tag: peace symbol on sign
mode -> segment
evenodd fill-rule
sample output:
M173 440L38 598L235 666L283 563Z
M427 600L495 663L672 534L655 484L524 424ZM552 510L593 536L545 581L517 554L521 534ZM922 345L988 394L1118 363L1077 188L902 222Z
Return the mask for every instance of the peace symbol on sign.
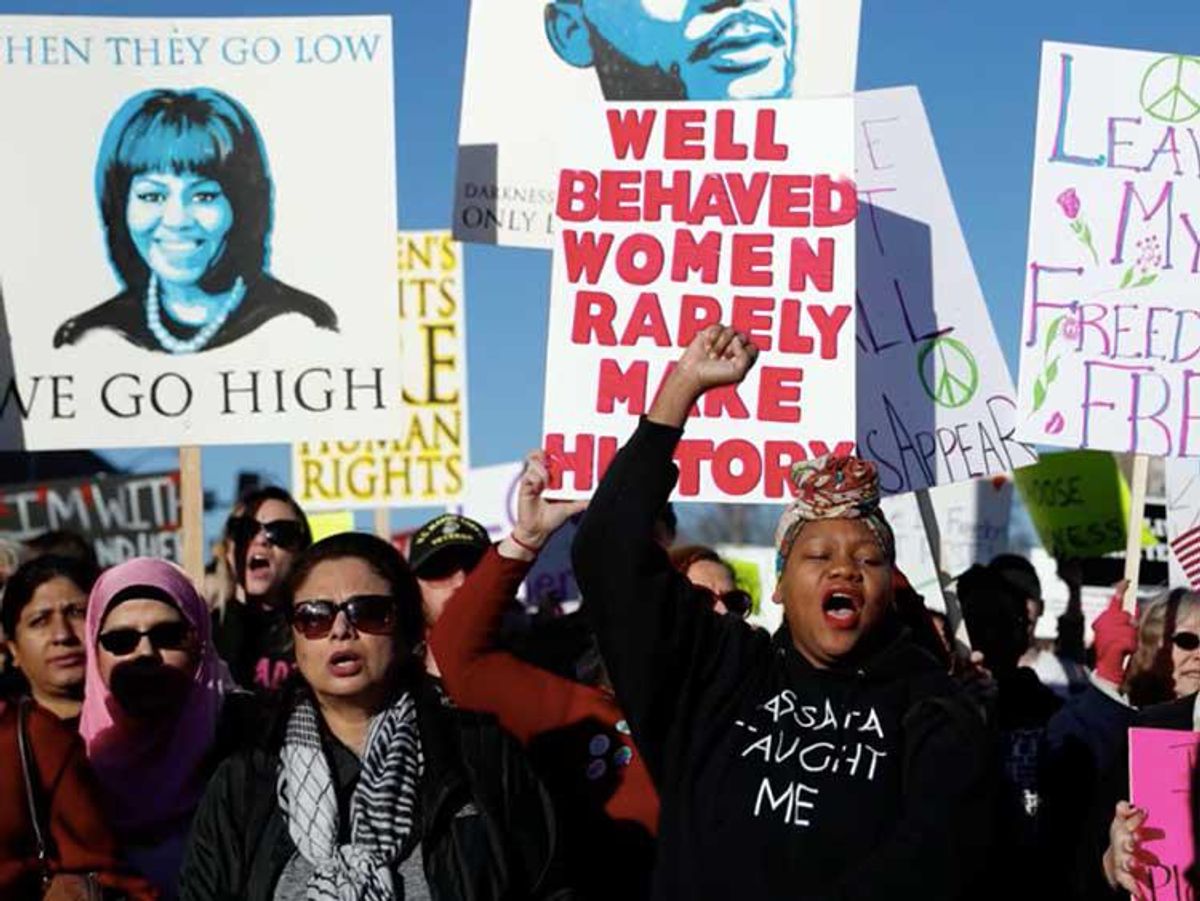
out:
M922 347L917 357L917 367L922 386L928 397L941 407L956 408L964 406L974 397L979 387L979 373L977 364L972 354L964 344L956 339L944 336L930 341Z
M1143 108L1149 115L1161 121L1172 123L1186 122L1200 114L1200 58L1177 55L1164 57L1150 66L1144 74L1140 92L1140 101Z

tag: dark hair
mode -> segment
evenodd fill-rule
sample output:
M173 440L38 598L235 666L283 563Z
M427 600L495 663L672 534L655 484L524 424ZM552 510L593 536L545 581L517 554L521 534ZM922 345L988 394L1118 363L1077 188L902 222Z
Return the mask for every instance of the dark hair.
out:
M724 567L732 579L736 582L736 573L731 565L720 556L716 551L709 547L700 545L689 545L671 549L668 553L672 566L680 573L685 576L692 565L701 562L712 562Z
M409 653L423 640L424 626L419 585L408 564L398 550L391 544L373 535L359 532L345 532L328 537L314 544L299 556L287 579L286 592L288 608L294 603L296 592L317 566L324 562L345 559L358 559L367 564L375 574L387 582L397 605L397 638Z
M70 530L49 530L23 542L32 558L50 556L70 558L78 561L91 569L90 582L94 582L100 571L98 560L92 543L78 533Z
M1022 593L1025 598L1037 601L1044 612L1045 606L1042 597L1042 587L1036 569L1027 558L1015 554L1006 553L995 556L987 567L1003 579L1015 590Z
M290 507L301 524L303 535L302 549L307 549L312 543L312 534L305 511L288 491L278 486L264 486L248 493L240 499L235 507L238 511L238 515L255 517L262 506L269 500L274 500L285 504Z
M291 494L284 489L276 486L266 486L247 493L234 507L235 513L226 521L225 536L227 540L232 538L229 527L235 516L254 518L263 504L271 499L289 505L300 524L302 536L300 550L304 551L312 545L311 527L304 511ZM235 578L240 586L245 587L246 567L246 556L250 542L254 539L252 534L249 538L239 537L234 543Z
M96 170L96 192L111 262L127 289L143 291L149 280L149 269L133 243L125 218L130 188L135 176L154 171L188 172L218 181L232 208L233 222L224 251L200 281L200 287L211 294L228 290L240 275L248 284L268 266L273 187L261 138L250 114L230 96L208 87L183 91L155 89L139 93L124 103L109 123L103 137Z
M0 610L0 620L8 639L13 640L21 612L41 586L55 578L62 577L69 579L86 594L90 592L97 576L96 572L84 562L72 557L51 555L43 555L27 562L19 567L9 579L6 585Z
M986 665L998 675L1015 669L1021 656L1028 649L1028 613L1025 602L1025 592L991 567L974 565L957 579L957 594L973 648L983 653Z

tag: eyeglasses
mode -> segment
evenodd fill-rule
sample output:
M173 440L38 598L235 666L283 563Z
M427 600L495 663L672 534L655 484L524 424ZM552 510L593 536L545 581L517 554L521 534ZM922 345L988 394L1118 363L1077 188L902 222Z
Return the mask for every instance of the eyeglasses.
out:
M314 640L326 637L331 631L339 613L344 612L350 624L357 630L367 634L378 635L390 633L394 627L395 617L395 600L389 596L364 595L352 597L341 603L325 600L309 600L294 605L288 614L295 630L307 639Z
M228 534L238 543L247 544L255 538L260 531L264 532L268 543L289 551L299 551L304 542L305 535L302 523L296 520L275 520L264 523L250 516L231 517L227 525Z
M736 589L722 593L718 593L708 588L696 586L711 599L711 603L715 605L718 601L722 603L729 614L744 618L752 608L753 602L751 595L744 590Z
M1173 645L1183 651L1194 651L1200 648L1200 635L1194 632L1186 631L1174 633L1171 638Z
M115 656L127 656L134 652L140 644L143 637L148 638L152 646L157 650L177 651L183 649L187 643L191 632L190 624L182 621L172 621L157 624L144 631L130 627L113 629L98 635L98 642L106 651Z

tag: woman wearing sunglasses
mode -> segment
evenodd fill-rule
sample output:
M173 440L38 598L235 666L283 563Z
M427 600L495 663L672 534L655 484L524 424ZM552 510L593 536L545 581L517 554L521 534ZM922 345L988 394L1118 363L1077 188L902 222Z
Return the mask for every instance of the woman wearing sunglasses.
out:
M226 535L230 568L237 580L240 602L228 603L216 617L215 640L220 655L228 664L235 680L241 686L265 693L277 692L293 668L291 631L283 615L282 592L296 559L313 541L305 513L287 491L270 485L247 495L227 522Z
M1139 832L1147 814L1123 800L1114 804L1111 799L1129 797L1127 775L1127 727L1139 727L1190 731L1200 729L1200 611L1200 594L1177 589L1150 602L1142 609L1135 634L1128 614L1121 612L1122 585L1118 589L1109 608L1095 623L1098 674L1103 668L1101 636L1121 625L1125 636L1114 654L1119 663L1128 654L1120 695L1108 688L1107 706L1098 711L1100 700L1094 700L1085 721L1077 703L1073 730L1084 735L1090 746L1100 746L1095 755L1110 771L1105 793L1111 802L1101 805L1107 830L1097 824L1097 833L1103 832L1103 838L1092 845L1099 849L1091 855L1091 868L1083 875L1089 897L1102 897L1103 884L1096 877L1101 872L1110 889L1132 892L1136 897L1149 896L1149 874L1140 855ZM1059 767L1060 773L1077 772L1092 761L1068 760ZM1061 806L1079 802L1077 798L1069 798ZM1093 689L1104 682L1093 678Z
M729 614L744 619L751 611L752 599L749 593L736 587L736 576L731 566L710 548L698 545L692 545L673 549L669 553L672 565L696 587L698 595L708 602L714 612L724 615Z
M182 879L185 899L237 898L252 901L358 898L514 899L552 897L554 830L546 796L518 748L489 718L447 707L413 650L424 634L419 589L409 567L390 544L367 534L348 533L326 538L301 555L288 582L297 671L283 695L278 723L262 746L229 759L215 775L199 811Z
M192 818L214 766L249 733L256 714L246 695L227 693L226 678L210 637L210 622L206 605L181 569L163 560L138 558L108 570L97 580L89 598L85 627L87 656L84 698L80 729L90 764L99 778L105 809L130 861L168 898L177 897L178 875Z

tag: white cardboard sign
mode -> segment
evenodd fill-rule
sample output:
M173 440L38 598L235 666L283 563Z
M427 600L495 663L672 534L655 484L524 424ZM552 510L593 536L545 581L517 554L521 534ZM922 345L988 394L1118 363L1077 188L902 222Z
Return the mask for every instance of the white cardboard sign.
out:
M465 241L550 249L557 173L554 144L571 136L565 123L580 109L598 109L604 100L738 100L845 94L854 90L861 0L748 0L734 4L704 4L688 0L587 0L472 0L459 132L454 221L455 238Z
M183 19L0 17L0 294L0 447L43 449L289 441L319 433L362 438L387 431L399 391L395 297L395 170L390 17Z
M1200 454L1200 439L1194 426L1200 414L1200 313L1196 304L1200 270L1200 162L1195 135L1200 122L1200 59L1190 56L1054 43L1043 44L1022 331L1018 435L1026 440L1072 448L1092 448L1170 457Z
M877 462L884 493L895 494L1002 473L1037 461L1033 448L1014 439L1016 395L952 201L920 95L914 86L856 94L857 183L860 200L857 241L858 454Z
M854 437L854 263L853 106L850 98L755 104L618 104L584 114L570 127L570 162L561 174L552 280L543 432L545 449L564 460L562 484L553 485L559 497L589 497L612 455L648 409L665 375L698 331L720 321L750 334L762 354L743 384L709 392L701 400L675 456L682 470L676 497L689 501L778 502L788 495L787 475L792 461L853 448Z

